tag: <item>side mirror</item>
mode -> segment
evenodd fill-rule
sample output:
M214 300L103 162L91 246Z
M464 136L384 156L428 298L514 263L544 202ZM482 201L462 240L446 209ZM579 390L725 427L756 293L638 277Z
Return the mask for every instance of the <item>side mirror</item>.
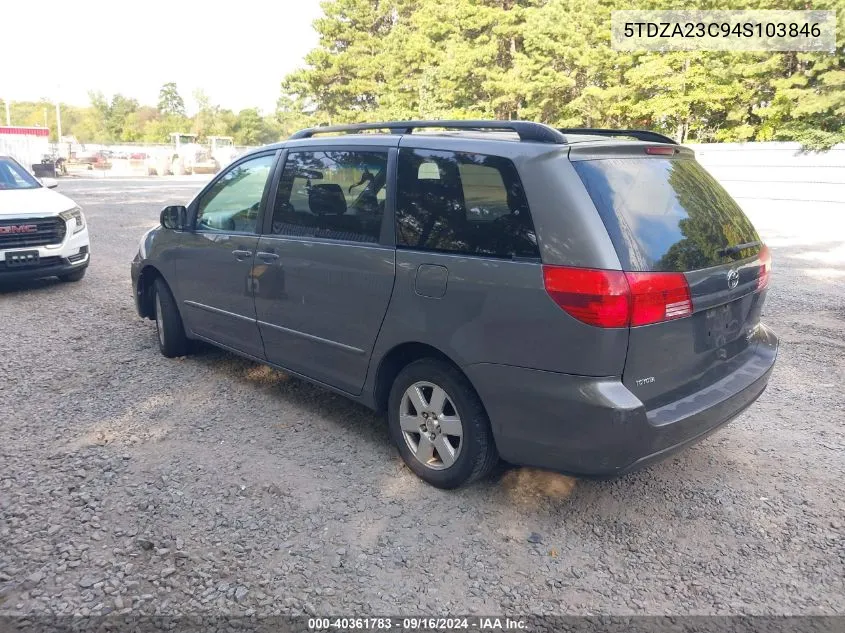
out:
M41 182L44 187L52 189L56 188L58 185L58 181L52 178L44 178L40 180L42 181Z
M183 231L187 229L187 210L185 206L177 205L165 207L162 211L160 217L160 224L166 229Z

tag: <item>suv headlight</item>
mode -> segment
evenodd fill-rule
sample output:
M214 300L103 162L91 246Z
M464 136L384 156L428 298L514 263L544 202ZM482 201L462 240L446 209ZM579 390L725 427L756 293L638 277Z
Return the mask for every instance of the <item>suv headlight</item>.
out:
M80 232L85 226L85 219L80 207L75 207L67 211L61 213L60 216L68 225L72 220L74 223L72 233Z

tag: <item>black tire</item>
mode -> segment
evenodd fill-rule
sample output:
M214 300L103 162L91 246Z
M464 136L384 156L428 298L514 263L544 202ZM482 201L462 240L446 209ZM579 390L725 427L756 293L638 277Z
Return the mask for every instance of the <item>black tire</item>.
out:
M81 281L84 277L87 270L87 266L83 268L70 273L58 276L62 282L76 282Z
M167 358L181 357L186 355L188 351L188 340L185 334L183 323L174 298L164 279L159 278L154 281L153 306L153 314L155 319L157 336L160 352Z
M451 364L432 358L426 358L411 363L400 371L391 389L388 401L388 426L391 437L407 466L422 479L433 486L444 489L454 489L483 477L490 473L499 459L490 427L489 419L479 397L466 377ZM430 383L444 389L454 408L454 413L460 420L462 435L454 463L447 467L440 465L438 470L428 466L415 456L400 425L400 412L404 406L403 399L407 390L417 382ZM420 437L412 433L409 437ZM434 460L441 459L435 455Z

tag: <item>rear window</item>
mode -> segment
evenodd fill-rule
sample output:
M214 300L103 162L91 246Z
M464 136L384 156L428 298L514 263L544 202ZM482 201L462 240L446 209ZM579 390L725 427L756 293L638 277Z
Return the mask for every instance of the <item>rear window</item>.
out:
M759 252L758 244L739 249L729 248L759 242L759 237L751 223L733 199L694 159L625 158L578 161L573 164L600 214L625 270L636 271L688 271L706 268L753 256Z

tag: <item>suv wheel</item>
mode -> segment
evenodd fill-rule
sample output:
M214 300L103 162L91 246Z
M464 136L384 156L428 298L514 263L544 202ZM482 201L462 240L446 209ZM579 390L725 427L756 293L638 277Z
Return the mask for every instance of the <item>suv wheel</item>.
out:
M393 384L388 403L388 423L391 436L408 467L423 480L439 488L452 489L468 483L489 473L499 458L493 441L488 418L479 398L466 378L451 365L435 359L423 359L411 363L400 372Z
M154 283L154 309L156 328L160 351L167 358L185 356L188 349L188 341L184 331L184 327L173 296L167 284L161 279L156 279Z

